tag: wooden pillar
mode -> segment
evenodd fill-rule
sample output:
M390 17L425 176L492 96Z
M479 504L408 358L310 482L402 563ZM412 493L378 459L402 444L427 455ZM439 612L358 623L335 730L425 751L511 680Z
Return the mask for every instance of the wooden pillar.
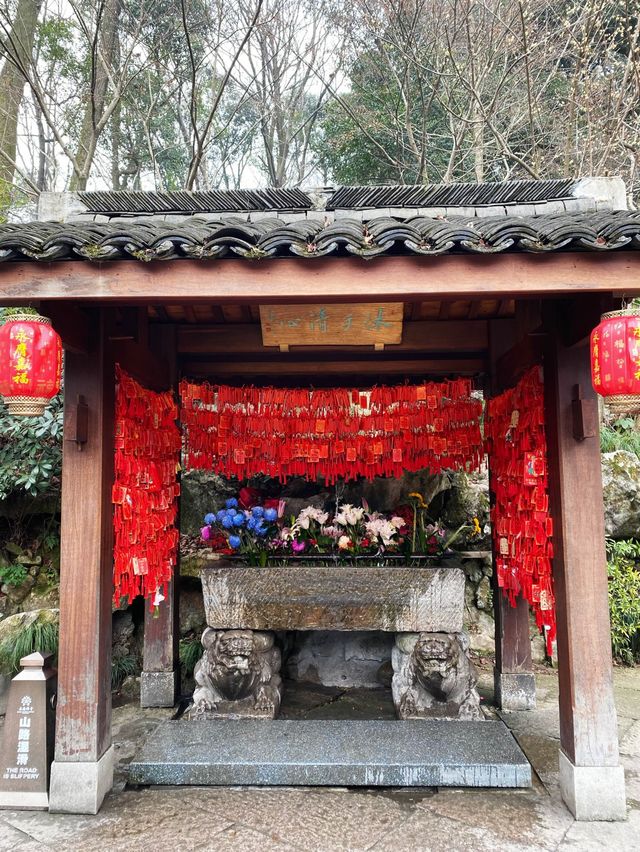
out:
M173 578L169 584L166 597L153 612L145 602L143 660L143 670L141 676L141 686L140 701L142 707L173 707L179 692L180 677L178 647L179 635L179 556L178 561L174 569ZM176 327L172 325L164 325L152 327L150 341L153 351L168 362L171 387L177 390L178 373L177 364L177 338Z
M111 491L113 481L115 380L113 363L107 352L105 313L102 309L87 354L65 353L65 413L62 484L60 597L60 639L58 663L58 695L56 717L55 756L51 771L50 810L59 812L96 813L113 782L113 747L111 743L111 628L112 606L112 549L113 535ZM88 407L87 443L78 445L68 438L74 433L75 407L80 395Z
M495 580L494 576L493 592L494 598L495 638L494 692L496 702L501 709L508 711L531 710L536 707L536 694L535 679L532 668L531 643L529 629L529 604L520 594L517 598L516 606L512 607ZM494 564L497 556L494 552Z
M613 696L611 644L608 605L604 520L599 439L596 428L591 438L574 435L573 404L578 385L587 405L597 405L591 385L588 346L565 347L551 323L545 366L546 421L549 450L549 482L554 525L554 580L557 606L560 721L560 787L565 802L578 820L617 820L626 817L623 768L619 765L617 723Z
M536 688L532 665L528 602L518 595L516 607L512 607L498 586L496 573L494 568L492 583L495 631L494 698L499 707L506 711L534 710L536 703ZM508 388L514 386L523 370L535 362L536 352L530 350L527 332L538 321L536 317L530 318L532 304L517 305L517 318L511 323L494 321L490 323L490 349L492 370L489 383L490 395L496 395ZM492 538L493 562L495 567L498 558Z

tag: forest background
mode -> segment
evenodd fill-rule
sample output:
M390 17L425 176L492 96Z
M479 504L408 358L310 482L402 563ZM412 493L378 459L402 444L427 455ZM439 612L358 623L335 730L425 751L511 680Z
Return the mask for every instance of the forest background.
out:
M316 186L329 184L426 183L621 174L632 200L640 190L640 18L637 3L615 0L377 0L98 0L0 0L0 208L14 217L33 215L33 203L44 190L114 189L195 190L249 186Z

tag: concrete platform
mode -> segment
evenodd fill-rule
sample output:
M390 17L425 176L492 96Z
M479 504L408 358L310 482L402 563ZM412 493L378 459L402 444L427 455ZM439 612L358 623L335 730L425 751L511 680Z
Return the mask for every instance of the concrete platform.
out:
M503 722L343 720L301 721L220 720L208 721L173 720L161 724L129 765L129 783L148 785L249 785L405 787L530 787L531 767L508 729Z

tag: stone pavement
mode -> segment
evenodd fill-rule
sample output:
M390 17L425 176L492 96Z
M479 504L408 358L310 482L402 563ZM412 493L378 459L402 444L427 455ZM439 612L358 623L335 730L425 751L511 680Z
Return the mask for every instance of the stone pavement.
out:
M627 775L628 821L624 823L576 823L560 801L558 790L558 732L557 681L555 673L543 670L538 673L538 710L503 715L538 773L531 790L376 790L325 788L151 788L135 790L125 789L123 769L141 741L169 711L142 711L130 704L114 709L114 732L119 766L116 787L97 816L50 815L43 812L0 812L0 851L57 850L91 852L202 850L217 852L282 852L286 850L372 852L485 852L524 852L538 850L640 852L640 669L615 671L616 700L620 725L621 754ZM319 689L310 717L323 718L322 708L330 706L333 717L354 711L354 696ZM490 672L486 670L481 681L485 697L490 700ZM302 704L289 710L291 717L303 717Z

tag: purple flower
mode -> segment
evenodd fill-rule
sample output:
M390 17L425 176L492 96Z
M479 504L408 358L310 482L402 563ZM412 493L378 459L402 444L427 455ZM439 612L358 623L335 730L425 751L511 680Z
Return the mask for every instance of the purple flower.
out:
M301 553L305 548L305 541L299 541L294 539L291 544L292 548L295 553Z
M205 526L201 529L201 537L203 541L209 541L211 536L211 531L209 525Z

